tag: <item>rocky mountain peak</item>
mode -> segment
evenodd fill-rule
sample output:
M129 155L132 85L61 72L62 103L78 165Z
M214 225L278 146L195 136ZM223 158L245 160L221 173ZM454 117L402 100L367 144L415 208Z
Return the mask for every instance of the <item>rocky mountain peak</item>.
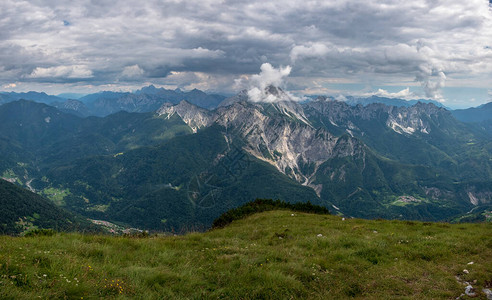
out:
M441 114L451 115L445 108L439 107L431 103L425 103L419 102L411 107L390 107L389 112L389 116L386 124L396 132L402 134L404 133L411 134L418 132L425 134L429 134L431 130L429 119L436 119Z
M308 125L311 126L311 125L308 119L305 115L303 108L300 104L294 101L290 100L291 101L281 101L270 103L266 103L262 105L266 110L270 107L280 114L297 121L299 121Z
M192 130L195 133L201 128L209 126L213 121L213 117L209 110L204 109L192 104L185 100L181 100L178 104L174 105L170 103L164 103L157 111L158 116L164 115L168 118L170 118L176 113Z
M273 165L280 171L301 183L313 187L319 194L323 187L316 183L316 172L323 163L332 158L355 157L364 161L366 154L366 146L358 139L384 125L401 135L430 134L438 114L447 113L447 111L432 104L421 103L408 107L389 106L381 103L351 106L344 102L333 99L323 98L302 104L294 101L254 102L250 100L247 91L243 91L236 96L226 99L217 110L208 111L184 101L176 105L164 104L157 113L170 117L175 114L179 115L195 132L201 128L216 124L224 127L228 142L238 137L245 142L243 148L252 155ZM269 86L266 92L273 96L282 95L283 91L277 87Z
M244 149L254 156L271 164L283 173L306 185L310 185L314 179L314 174L316 170L324 161L335 156L339 157L355 155L360 152L359 142L351 138L341 140L324 129L313 127L305 115L301 105L292 101L281 101L273 103L255 103L247 101L236 101L227 106L223 106L213 111L203 110L183 100L177 105L164 104L157 113L169 117L177 113L195 132L202 127L210 126L215 123L225 128L226 132L242 139L245 143ZM317 187L317 191L321 191L321 187Z
M219 109L221 107L225 107L234 104L234 103L248 101L248 91L246 90L241 90L239 93L231 97L225 99L218 105Z
M270 85L265 88L266 95L267 94L278 96L282 96L286 93L280 88L272 85Z
M287 93L279 87L272 85L268 85L270 86L265 87L262 102L280 102L284 101L289 102L294 101L293 97L288 93Z
M135 94L157 94L159 90L159 89L155 87L155 86L151 84L151 85L144 87L143 87L139 90L136 91Z
M412 106L389 106L382 103L371 103L367 105L358 104L353 106L341 101L324 101L316 100L305 104L303 108L308 118L313 119L323 119L322 123L328 121L331 125L346 129L349 134L352 130L363 131L354 125L355 120L366 120L364 121L378 120L385 123L391 129L400 134L411 134L417 133L429 134L431 129L429 119L436 119L438 115L450 113L444 108L438 107L431 103L418 103Z

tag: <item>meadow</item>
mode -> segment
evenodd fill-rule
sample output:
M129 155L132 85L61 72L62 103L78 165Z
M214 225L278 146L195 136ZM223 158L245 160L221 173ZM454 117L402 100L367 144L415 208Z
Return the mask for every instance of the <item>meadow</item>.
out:
M0 299L97 299L102 298L131 299L344 299L349 298L372 299L455 299L464 293L467 281L473 286L478 297L485 299L484 288L492 288L492 223L465 224L430 223L407 221L344 219L339 216L308 214L283 209L255 214L218 229L203 233L191 233L181 236L117 236L64 233L26 237L0 236Z

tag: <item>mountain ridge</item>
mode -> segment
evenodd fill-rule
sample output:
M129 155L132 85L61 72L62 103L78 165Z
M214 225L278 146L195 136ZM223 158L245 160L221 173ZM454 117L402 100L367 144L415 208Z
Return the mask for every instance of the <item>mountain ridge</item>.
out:
M285 101L267 103L236 100L212 110L201 108L184 100L176 104L164 103L155 112L143 113L120 112L106 117L78 118L49 107L25 101L0 106L0 115L5 114L5 120L17 115L14 108L26 111L26 116L0 130L0 149L5 153L2 171L24 184L30 179L32 188L41 191L60 190L66 207L90 217L126 223L136 227L161 230L207 227L217 214L248 201L253 197L278 198L291 202L307 201L333 208L335 213L350 216L370 218L402 218L426 220L446 220L492 202L491 180L492 168L490 160L491 142L454 118L448 111L430 104L420 103L410 107L398 107L376 104L350 106L344 102L320 99L304 103ZM18 124L26 122L32 123L32 131ZM50 110L54 115L45 115Z

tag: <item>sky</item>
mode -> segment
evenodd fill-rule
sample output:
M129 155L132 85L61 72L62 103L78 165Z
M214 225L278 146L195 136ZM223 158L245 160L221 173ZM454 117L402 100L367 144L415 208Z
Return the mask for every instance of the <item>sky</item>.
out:
M492 101L492 6L488 0L332 0L328 1L294 0L265 1L175 0L124 0L120 1L96 0L1 0L0 5L0 90L21 92L33 90L56 94L64 92L91 93L103 90L132 91L149 84L169 88L193 89L230 94L258 85L258 79L265 78L295 95L374 95L407 99L427 98L437 100L452 108L469 107Z

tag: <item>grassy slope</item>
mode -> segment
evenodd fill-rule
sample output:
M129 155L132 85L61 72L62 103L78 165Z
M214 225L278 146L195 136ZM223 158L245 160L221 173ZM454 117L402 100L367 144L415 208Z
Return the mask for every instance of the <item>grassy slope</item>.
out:
M393 221L372 221L356 219L343 220L336 216L316 215L283 211L272 211L254 215L235 222L223 229L172 237L134 238L62 234L51 237L17 238L0 236L0 298L28 299L37 297L87 299L113 295L118 298L143 298L147 299L178 298L328 298L332 299L354 297L369 299L411 298L416 299L453 299L463 293L465 286L456 281L457 275L468 281L478 280L474 285L479 291L492 277L492 224L449 224ZM463 274L463 269L469 270L469 274Z

